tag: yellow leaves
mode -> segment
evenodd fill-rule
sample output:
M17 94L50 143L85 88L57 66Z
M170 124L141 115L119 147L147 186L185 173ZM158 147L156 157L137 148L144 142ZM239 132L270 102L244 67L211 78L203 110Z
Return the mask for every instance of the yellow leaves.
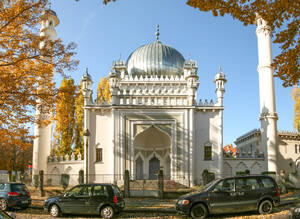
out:
M74 84L74 80L70 78L71 79L64 78L61 83L59 91L56 102L56 114L55 118L56 122L55 133L56 144L58 148L60 155L64 155L69 154L71 150L71 146L73 142L73 137L75 126L75 95L76 87Z
M283 86L291 86L299 84L300 74L299 62L300 58L300 38L299 40L300 30L299 1L289 0L274 0L270 1L254 0L187 0L187 5L197 8L201 11L211 11L214 16L229 14L234 18L240 20L245 25L254 24L255 20L255 13L257 13L265 19L270 26L272 31L274 31L276 35L274 42L280 44L280 48L282 49L282 53L275 57L273 66L275 67L275 76L278 76L283 82Z
M106 77L102 78L101 78L97 88L97 103L104 103L106 101L108 103L110 103L111 99L111 94L109 84L108 78L104 78Z
M293 88L292 93L292 97L295 102L294 107L294 127L299 133L300 131L300 88L296 86L296 87Z

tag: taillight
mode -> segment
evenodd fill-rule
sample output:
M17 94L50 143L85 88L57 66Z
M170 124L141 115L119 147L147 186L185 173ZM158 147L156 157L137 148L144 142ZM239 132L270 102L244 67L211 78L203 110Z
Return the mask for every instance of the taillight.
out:
M278 187L277 190L277 197L280 197L280 192Z
M29 197L31 195L29 191L27 193Z
M8 192L8 195L11 196L18 196L21 195L17 192Z
M117 203L118 201L118 200L117 196L114 196L113 199L113 203Z

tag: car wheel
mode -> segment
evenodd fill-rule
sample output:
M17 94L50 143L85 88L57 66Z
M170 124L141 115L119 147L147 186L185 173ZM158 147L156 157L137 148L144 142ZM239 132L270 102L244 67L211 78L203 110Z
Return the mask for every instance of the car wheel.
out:
M272 202L269 200L265 200L261 202L259 206L259 213L262 214L268 214L272 212L273 208Z
M0 199L0 209L5 211L6 209L7 211L8 206L6 200L4 199Z
M196 205L192 207L191 212L191 217L194 218L203 219L207 217L208 213L206 207L202 204L196 204Z
M112 218L114 215L114 211L112 207L110 206L104 206L101 210L101 211L100 213L103 218Z
M50 207L50 211L49 212L51 216L56 217L60 216L60 211L59 207L55 204L54 204Z

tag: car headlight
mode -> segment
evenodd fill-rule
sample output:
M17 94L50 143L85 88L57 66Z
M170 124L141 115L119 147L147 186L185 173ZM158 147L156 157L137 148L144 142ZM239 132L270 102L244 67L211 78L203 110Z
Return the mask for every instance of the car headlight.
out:
M182 199L184 200L179 200L178 203L180 205L187 205L191 202L188 200Z

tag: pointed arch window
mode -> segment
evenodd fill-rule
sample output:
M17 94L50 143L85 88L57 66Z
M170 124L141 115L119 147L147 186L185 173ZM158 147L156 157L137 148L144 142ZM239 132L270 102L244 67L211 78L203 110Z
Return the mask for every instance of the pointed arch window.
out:
M204 160L212 160L212 144L209 142L208 142L204 144Z
M96 148L96 162L103 162L103 148Z

